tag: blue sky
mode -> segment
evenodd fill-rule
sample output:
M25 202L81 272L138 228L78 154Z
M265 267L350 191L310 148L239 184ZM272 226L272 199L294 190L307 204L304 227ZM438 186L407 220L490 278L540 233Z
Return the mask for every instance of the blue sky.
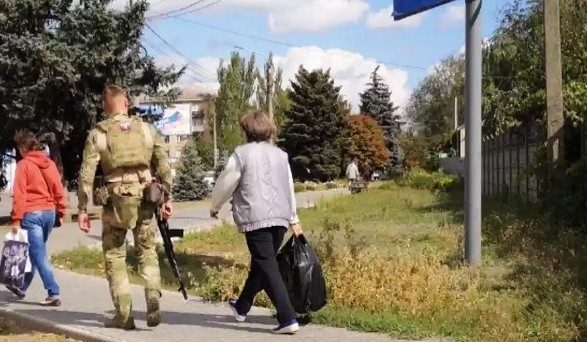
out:
M396 103L404 105L409 93L426 74L429 68L447 55L458 53L464 45L464 0L457 0L414 17L395 23L390 19L392 0L219 0L152 0L148 24L157 34L145 29L144 42L148 50L163 64L188 64L189 70L182 83L203 83L213 87L216 69L220 58L227 58L232 50L237 49L247 55L255 51L260 66L271 51L278 57L277 62L283 67L286 78L290 78L301 63L309 68L330 67L335 81L342 86L342 92L355 104L369 73L377 64L381 64L382 75L391 86ZM489 36L496 27L500 8L507 4L508 0L484 0L482 15L483 37ZM165 17L160 14L170 13Z

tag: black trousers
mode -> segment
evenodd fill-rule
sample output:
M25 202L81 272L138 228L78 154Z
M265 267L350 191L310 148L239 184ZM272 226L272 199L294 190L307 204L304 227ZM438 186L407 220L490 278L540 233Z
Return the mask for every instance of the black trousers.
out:
M286 288L279 271L276 255L283 241L287 228L283 227L271 227L245 233L247 245L251 255L251 264L249 274L239 298L236 303L236 308L239 313L248 313L252 306L256 295L262 290L266 292L277 312L277 319L280 324L297 317L295 312L291 304Z

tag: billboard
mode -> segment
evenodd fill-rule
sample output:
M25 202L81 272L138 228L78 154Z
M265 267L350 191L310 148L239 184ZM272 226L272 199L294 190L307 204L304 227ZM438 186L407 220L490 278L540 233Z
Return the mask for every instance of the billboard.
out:
M162 114L161 118L153 124L162 135L187 135L191 134L191 104L173 104L163 110L158 106L139 106L142 113Z
M392 15L396 21L425 11L439 6L451 2L455 0L394 0L393 5L394 10Z

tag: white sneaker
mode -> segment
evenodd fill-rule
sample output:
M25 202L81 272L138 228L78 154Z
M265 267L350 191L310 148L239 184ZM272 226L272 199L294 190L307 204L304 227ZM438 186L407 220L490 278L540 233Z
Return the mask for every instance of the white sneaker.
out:
M227 306L231 309L236 320L236 321L241 323L245 321L246 317L247 316L239 314L236 308L236 300L234 299L229 299L227 302Z
M299 325L295 319L294 319L287 322L281 324L277 327L272 330L276 334L295 334L299 329Z

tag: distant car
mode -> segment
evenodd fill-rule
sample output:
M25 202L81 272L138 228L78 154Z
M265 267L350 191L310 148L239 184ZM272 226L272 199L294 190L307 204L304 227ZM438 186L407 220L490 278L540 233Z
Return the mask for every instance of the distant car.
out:
M210 188L211 188L214 186L215 182L215 171L207 171L206 173L205 171L204 182L206 182L207 183Z
M374 171L371 176L371 180L373 181L377 181L380 180L380 175L379 171Z

